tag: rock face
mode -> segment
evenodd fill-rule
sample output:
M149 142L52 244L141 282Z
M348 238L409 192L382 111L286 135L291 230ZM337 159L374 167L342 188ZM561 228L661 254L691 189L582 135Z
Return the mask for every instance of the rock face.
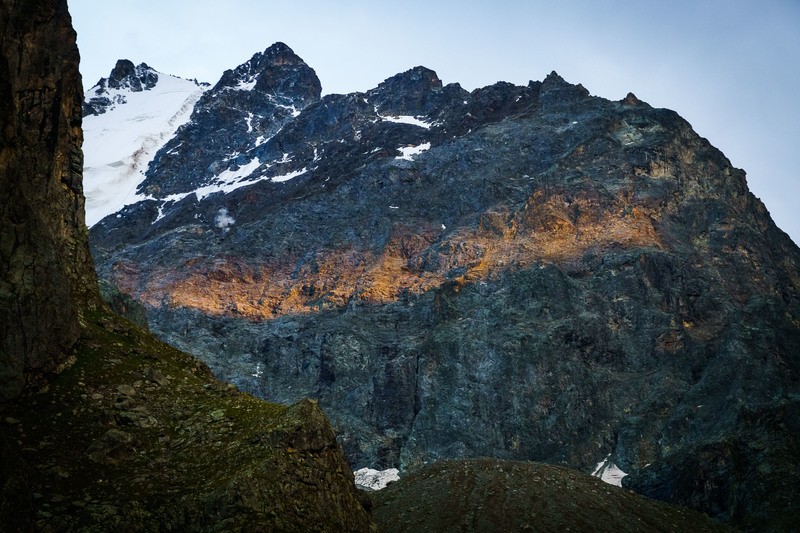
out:
M146 177L140 188L147 196L158 199L179 199L199 189L227 183L246 174L241 167L250 168L259 160L267 167L269 158L275 162L273 175L287 166L279 145L270 146L271 150L265 152L262 145L305 107L320 98L321 86L316 74L286 45L277 43L233 70L226 71L218 82L202 96L195 106L191 119L157 154L147 170ZM202 147L215 146L210 154Z
M81 105L82 91L75 37L64 2L55 1L31 2L4 1L0 7L0 37L2 44L0 65L0 259L0 401L14 397L41 372L52 371L66 356L78 338L80 314L91 304L93 293L88 289L96 280L87 244L87 232L83 217Z
M109 94L109 89L126 89L132 92L140 92L154 88L159 79L158 73L144 63L136 66L129 60L122 59L117 62L108 79L104 78L99 81L91 97L86 99L83 103L83 115L99 115L104 113L116 104L124 104L125 100L116 94Z
M256 58L229 73L196 106L191 120L155 157L139 190L143 198L93 226L90 236L100 276L146 305L152 330L171 343L204 358L216 374L261 397L288 403L314 396L333 421L352 466L412 468L441 458L485 456L544 461L591 472L607 457L630 476L623 483L645 493L686 504L743 527L762 527L798 498L798 428L787 416L800 393L800 253L747 188L745 175L671 110L655 109L631 95L617 102L599 98L553 74L524 86L500 83L468 93L456 84L443 86L434 72L420 66L393 77L369 92L316 98L307 70L292 54L287 82L263 84L245 74L275 63ZM697 456L716 458L719 468L697 468ZM764 428L770 437L751 439Z

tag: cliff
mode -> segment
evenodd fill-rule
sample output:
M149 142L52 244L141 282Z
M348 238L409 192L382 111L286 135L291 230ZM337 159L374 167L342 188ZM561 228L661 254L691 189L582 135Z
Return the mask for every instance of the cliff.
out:
M0 251L0 387L0 400L19 395L24 386L63 361L80 335L80 316L96 302L96 278L88 249L81 180L83 161L82 153L81 110L83 91L78 70L79 57L71 22L64 2L45 2L4 1L0 7L2 54L0 61Z

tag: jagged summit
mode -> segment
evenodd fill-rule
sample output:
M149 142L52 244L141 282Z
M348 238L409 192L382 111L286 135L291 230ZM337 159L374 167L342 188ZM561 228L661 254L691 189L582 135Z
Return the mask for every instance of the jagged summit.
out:
M442 82L435 71L423 66L417 66L404 72L395 75L388 78L369 93L377 94L387 90L397 90L401 89L415 91L413 92L438 89L442 87Z
M634 93L630 92L628 92L626 96L622 101L623 104L628 105L638 105L642 103Z
M126 103L127 99L125 95L132 92L140 92L153 89L159 81L159 74L144 62L135 67L133 62L127 59L119 59L108 78L101 78L85 95L82 111L83 115L100 115L117 105Z
M373 89L367 92L369 99L377 105L379 112L392 112L411 115L418 113L426 107L425 103L432 98L434 93L442 89L442 82L434 71L422 66L418 66L409 70L390 77Z
M137 186L143 178L143 174L158 149L173 136L176 130L187 121L196 102L207 89L208 85L158 72L144 63L134 67L130 60L119 60L110 74L86 93L83 104L84 132L86 138L103 137L114 141L95 144L91 142L84 144L84 189L87 195L86 222L90 226L102 218L116 211L132 199Z
M133 62L127 59L119 59L107 78L102 78L90 89L85 93L82 109L83 116L94 115L100 115L128 102L131 95L155 90L159 85L166 92L175 91L175 83L195 88L209 86L196 80L185 80L181 78L161 73L143 62L135 66ZM167 80L167 87L163 82Z
M575 103L587 99L590 95L589 91L580 84L574 85L568 82L555 71L551 71L540 84L540 91L541 105L553 111L557 109L567 109L575 105Z
M108 87L118 89L128 88L132 91L137 92L144 90L152 89L158 81L158 73L144 62L136 66L129 60L120 58L117 62L108 79Z
M310 99L319 99L321 92L321 84L313 69L311 68L284 43L278 42L268 47L265 51L254 54L251 59L235 68L224 72L221 78L211 91L211 96L227 89L253 90L289 99L293 102L299 102Z

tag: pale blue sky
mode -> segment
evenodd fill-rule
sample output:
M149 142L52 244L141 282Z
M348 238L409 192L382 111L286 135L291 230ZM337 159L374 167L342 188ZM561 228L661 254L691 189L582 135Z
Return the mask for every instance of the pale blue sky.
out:
M392 75L420 64L434 69L445 83L457 82L469 90L502 80L520 84L542 79L553 69L570 82L583 84L592 94L618 100L630 91L653 106L674 109L728 156L734 165L747 170L750 189L764 201L777 224L800 244L800 175L794 157L800 150L800 0L657 0L453 1L300 0L277 2L266 0L123 0L99 3L94 0L68 0L81 52L84 84L87 88L109 73L118 58L147 63L158 71L214 83L222 74L277 41L284 41L319 74L325 94L368 90Z

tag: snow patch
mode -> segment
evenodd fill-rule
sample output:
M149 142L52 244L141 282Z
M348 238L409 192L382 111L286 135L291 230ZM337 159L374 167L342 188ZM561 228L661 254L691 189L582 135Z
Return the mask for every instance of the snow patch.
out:
M219 228L226 232L228 231L230 227L235 223L235 219L230 215L227 208L223 207L219 209L219 210L215 218L215 225Z
M620 487L622 486L622 480L627 474L611 461L611 454L610 454L597 464L592 476L597 477L606 483Z
M380 119L388 122L397 123L408 124L428 129L432 126L432 123L424 121L416 117L412 116L383 116L379 115Z
M260 161L256 156L248 163L234 170L227 169L212 179L210 184L199 188L193 191L199 201L214 193L221 192L226 194L244 186L250 185L256 181L260 181L260 179L252 180L244 180L248 177L257 169L262 165ZM192 194L192 192L184 194L187 195Z
M258 79L252 78L248 80L240 80L238 84L231 89L245 91L251 91L255 86Z
M387 483L399 480L399 469L393 468L380 471L365 467L354 472L355 480L355 484L372 490L380 490L386 487Z
M401 155L396 157L395 159L400 160L404 160L413 161L413 156L421 153L430 149L432 143L428 142L420 145L414 146L408 146L399 148Z
M304 167L303 169L279 176L274 176L269 179L274 182L284 182L292 179L306 173L308 169Z

